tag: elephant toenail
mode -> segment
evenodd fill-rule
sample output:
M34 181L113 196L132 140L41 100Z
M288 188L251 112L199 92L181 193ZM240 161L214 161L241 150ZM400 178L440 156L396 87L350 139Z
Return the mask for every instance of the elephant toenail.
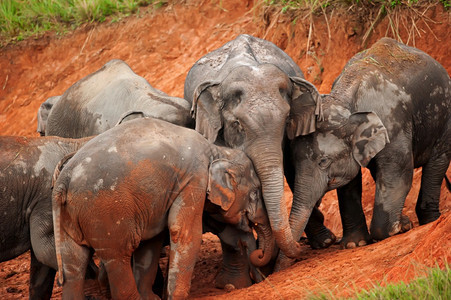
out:
M358 244L358 246L363 246L367 245L367 242L365 240L361 240Z
M230 292L236 289L234 285L229 283L230 284L226 284L224 287L224 289L226 292Z
M356 246L355 242L349 242L348 244L347 242L346 248L351 249L356 248Z
M325 245L328 245L333 241L329 238L324 241Z

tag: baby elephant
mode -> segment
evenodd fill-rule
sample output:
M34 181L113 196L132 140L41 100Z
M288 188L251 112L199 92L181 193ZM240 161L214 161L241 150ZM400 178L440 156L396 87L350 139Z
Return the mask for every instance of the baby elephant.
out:
M249 221L256 225L256 230L263 242L261 248L252 253L250 260L254 265L264 265L269 261L274 244L266 213L262 201L259 181L251 162L242 151L225 148L211 144L196 131L151 118L143 118L129 121L113 128L94 138L73 156L58 175L54 184L53 199L54 224L60 282L63 286L63 298L82 298L84 274L93 249L105 266L113 299L132 299L156 297L151 290L165 229L169 229L170 241L169 268L167 277L168 283L166 293L167 298L186 298L189 294L191 277L200 246L202 233L202 215L204 210L212 217L220 221L235 225L242 230L250 232ZM132 270L130 259L136 249L133 264L140 270ZM136 255L137 251L148 255Z

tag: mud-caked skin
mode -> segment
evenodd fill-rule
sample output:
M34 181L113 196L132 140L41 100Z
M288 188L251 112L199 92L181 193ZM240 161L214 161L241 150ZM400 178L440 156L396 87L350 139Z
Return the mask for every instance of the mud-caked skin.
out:
M90 141L67 162L55 182L53 193L53 205L55 233L60 280L63 284L63 298L82 299L84 273L92 249L101 260L107 273L112 297L116 299L147 299L155 297L152 290L165 231L169 230L170 246L166 298L186 298L189 292L192 273L201 243L203 211L216 221L231 224L243 231L250 232L249 221L256 224L255 228L262 241L262 247L252 253L250 260L258 266L267 264L272 254L274 243L260 191L260 183L250 160L242 151L213 145L195 131L152 118L142 118L128 121L99 135ZM133 253L133 271L129 263Z
M190 104L182 98L172 97L153 87L142 77L134 73L132 69L122 60L115 59L110 61L97 71L83 78L70 87L53 106L48 117L45 135L75 138L85 137L99 134L116 125L123 115L131 111L140 111L146 116L157 118L182 126L191 126L192 120L190 116Z
M451 154L451 84L449 75L439 63L423 52L388 38L383 38L368 49L356 55L348 62L340 76L335 81L330 95L323 95L322 103L325 120L317 123L317 129L312 135L294 139L294 160L296 164L296 185L292 208L293 229L297 236L301 234L312 208L327 191L337 189L343 228L342 246L349 248L365 245L373 240L381 240L411 228L411 222L402 213L404 202L411 187L414 168L422 167L421 187L416 206L416 212L421 225L435 220L440 216L439 207L440 187L449 165ZM376 191L373 215L369 235L361 203L362 183L361 167L368 167L376 183Z
M195 129L202 134L210 141L220 145L243 150L251 159L262 184L263 196L277 244L284 253L291 257L299 257L300 247L292 236L283 198L284 187L283 146L286 127L291 127L295 136L308 134L315 130L316 119L319 115L319 97L313 98L312 94L317 95L315 87L303 79L303 73L292 59L282 50L272 43L249 35L239 35L238 37L199 59L190 70L185 80L184 95L185 99L192 103L192 113L195 118ZM314 216L320 216L319 221L312 223L319 228L313 228L308 233L317 232L326 233L316 245L329 246L336 238L323 224L319 210ZM286 172L288 182L293 182L295 178L289 178L292 174Z
M0 257L0 262L11 260L30 249L31 255L31 264L29 294L31 299L49 299L52 293L53 284L57 266L54 245L51 193L52 176L56 165L64 156L79 149L88 139L77 140L51 137L23 137L1 136L0 141Z
M50 97L45 101L41 104L37 114L37 131L41 136L45 136L45 132L47 123L48 116L53 106L61 97L62 96L52 96L54 97Z

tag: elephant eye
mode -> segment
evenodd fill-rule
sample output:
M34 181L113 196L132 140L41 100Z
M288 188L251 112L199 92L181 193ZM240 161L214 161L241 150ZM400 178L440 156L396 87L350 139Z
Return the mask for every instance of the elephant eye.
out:
M318 164L321 169L325 169L326 168L330 166L328 165L330 165L332 161L329 157L324 156L319 159Z
M253 190L252 192L251 190L250 196L250 200L252 203L257 201L258 199L258 190Z

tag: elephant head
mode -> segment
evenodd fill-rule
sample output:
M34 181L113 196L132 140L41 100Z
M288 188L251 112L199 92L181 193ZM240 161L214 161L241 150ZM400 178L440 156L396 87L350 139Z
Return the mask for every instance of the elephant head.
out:
M41 104L39 110L38 108L37 119L38 124L37 127L37 132L42 136L46 135L45 134L46 126L49 113L53 106L61 97L62 96L55 96L48 98L46 101Z
M193 103L191 111L196 120L196 130L204 135L209 141L229 147L243 150L252 161L261 184L264 203L267 209L272 231L279 248L289 257L298 257L300 253L300 246L293 238L285 211L283 198L284 190L284 179L282 145L286 129L291 137L310 133L315 130L316 119L321 115L321 106L319 94L315 87L304 79L297 77L290 77L278 67L272 64L262 64L258 65L241 65L231 70L222 81L208 81L200 83L194 91Z
M328 191L343 186L351 181L358 173L361 167L366 167L372 158L382 150L389 141L387 130L378 116L372 112L361 112L353 113L339 105L333 105L324 110L325 121L318 123L317 131L307 136L298 137L293 142L294 159L296 167L295 192L293 196L293 203L290 220L295 238L299 238L303 231L314 206L323 196Z
M213 161L210 165L207 192L209 202L215 205L216 209L210 210L210 216L219 221L234 225L243 231L248 232L252 232L250 225L254 227L261 241L260 245L260 249L254 251L250 257L251 263L257 266L262 266L267 264L271 258L274 247L274 240L261 194L261 185L251 162L243 152L239 150L223 148L227 154L227 158L221 158Z

